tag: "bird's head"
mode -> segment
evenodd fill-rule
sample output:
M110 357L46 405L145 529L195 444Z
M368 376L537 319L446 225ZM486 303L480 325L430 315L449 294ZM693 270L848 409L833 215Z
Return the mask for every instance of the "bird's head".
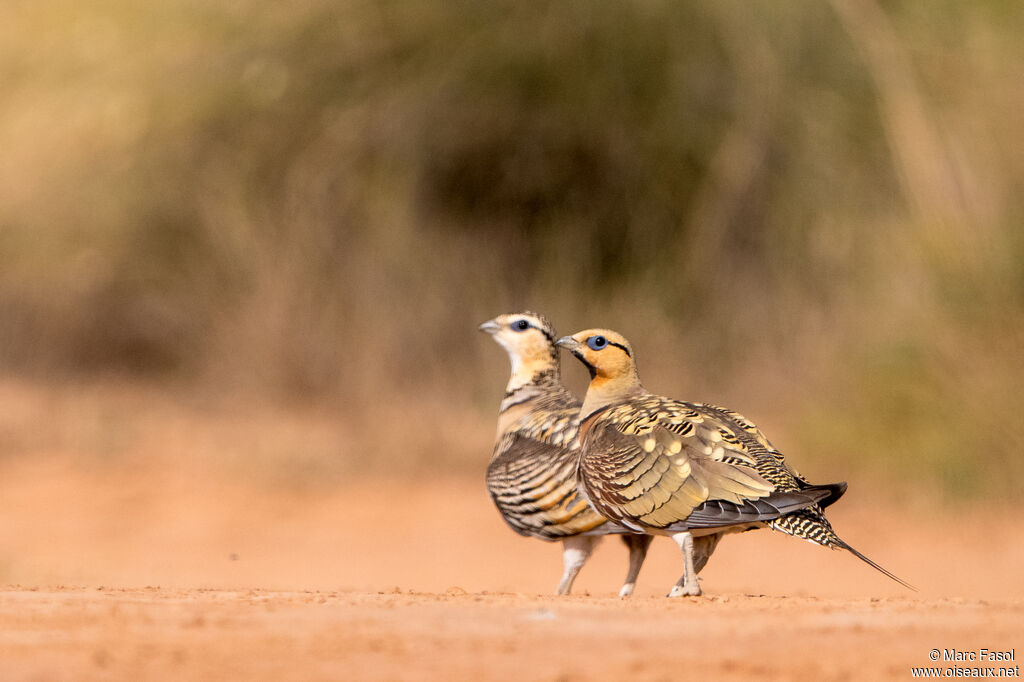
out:
M614 331L605 329L588 329L569 336L565 336L556 341L557 345L566 348L589 369L592 379L612 380L625 376L635 376L635 366L632 349L628 341L621 335Z
M566 348L586 366L591 375L591 379L585 403L585 408L606 404L617 399L645 392L638 378L632 347L622 335L614 331L605 329L589 329L558 339L557 345Z
M540 314L526 311L517 313L502 314L479 325L479 330L491 335L494 340L506 350L511 361L513 375L523 375L528 378L541 371L553 370L557 373L559 365L558 350L555 345L556 333L550 322Z

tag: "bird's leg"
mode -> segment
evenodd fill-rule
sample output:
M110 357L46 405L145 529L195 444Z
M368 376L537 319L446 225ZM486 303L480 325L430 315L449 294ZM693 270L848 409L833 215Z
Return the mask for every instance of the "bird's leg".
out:
M580 535L564 538L563 543L563 554L564 572L556 592L557 595L568 595L571 590L574 580L592 552L600 536L587 536Z
M699 596L702 592L697 580L697 574L694 561L694 541L692 535L688 532L682 532L671 535L673 539L682 550L684 562L684 574L667 596L671 597L688 596Z
M638 575L643 564L653 537L649 535L627 534L621 536L629 551L629 568L623 585L619 593L620 598L628 598L633 593Z
M699 574L706 564L722 536L719 534L712 534L699 537L694 539L694 553L695 571Z

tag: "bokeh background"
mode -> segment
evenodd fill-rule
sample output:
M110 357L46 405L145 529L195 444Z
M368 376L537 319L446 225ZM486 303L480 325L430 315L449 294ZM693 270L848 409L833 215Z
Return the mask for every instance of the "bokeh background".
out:
M84 472L93 477L145 472L153 480L125 505L142 505L159 491L212 484L320 496L360 478L418 480L483 476L508 367L503 352L475 330L485 318L524 307L544 312L566 334L588 326L612 326L633 340L647 386L656 392L731 406L757 422L810 478L851 481L849 496L935 509L1020 502L1024 444L1024 147L1024 5L1013 0L909 2L457 2L189 0L5 0L0 7L0 463L9 487ZM96 575L68 564L31 563L0 549L0 578L28 580ZM87 518L99 503L71 483L33 496L53 515L71 504ZM568 359L568 381L582 391L585 374ZM481 487L479 514L492 514Z

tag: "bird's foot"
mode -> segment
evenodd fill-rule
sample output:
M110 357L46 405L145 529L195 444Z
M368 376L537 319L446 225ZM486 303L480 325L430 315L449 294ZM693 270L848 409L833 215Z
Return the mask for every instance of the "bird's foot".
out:
M666 596L671 598L687 596L702 596L702 591L699 584L695 583L690 585L675 585Z

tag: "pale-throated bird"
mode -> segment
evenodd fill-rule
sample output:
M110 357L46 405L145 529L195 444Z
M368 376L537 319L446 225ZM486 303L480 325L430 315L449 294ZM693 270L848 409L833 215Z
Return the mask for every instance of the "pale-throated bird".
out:
M559 352L553 327L542 315L522 312L501 315L480 325L479 329L491 335L508 353L511 364L511 375L500 408L494 449L487 471L487 486L491 497L505 521L517 533L551 542L560 540L563 545L564 570L556 594L569 594L576 577L603 534L619 533L629 548L629 569L619 595L626 598L631 594L653 536L630 532L595 512L577 490L578 419L581 403L561 382Z

